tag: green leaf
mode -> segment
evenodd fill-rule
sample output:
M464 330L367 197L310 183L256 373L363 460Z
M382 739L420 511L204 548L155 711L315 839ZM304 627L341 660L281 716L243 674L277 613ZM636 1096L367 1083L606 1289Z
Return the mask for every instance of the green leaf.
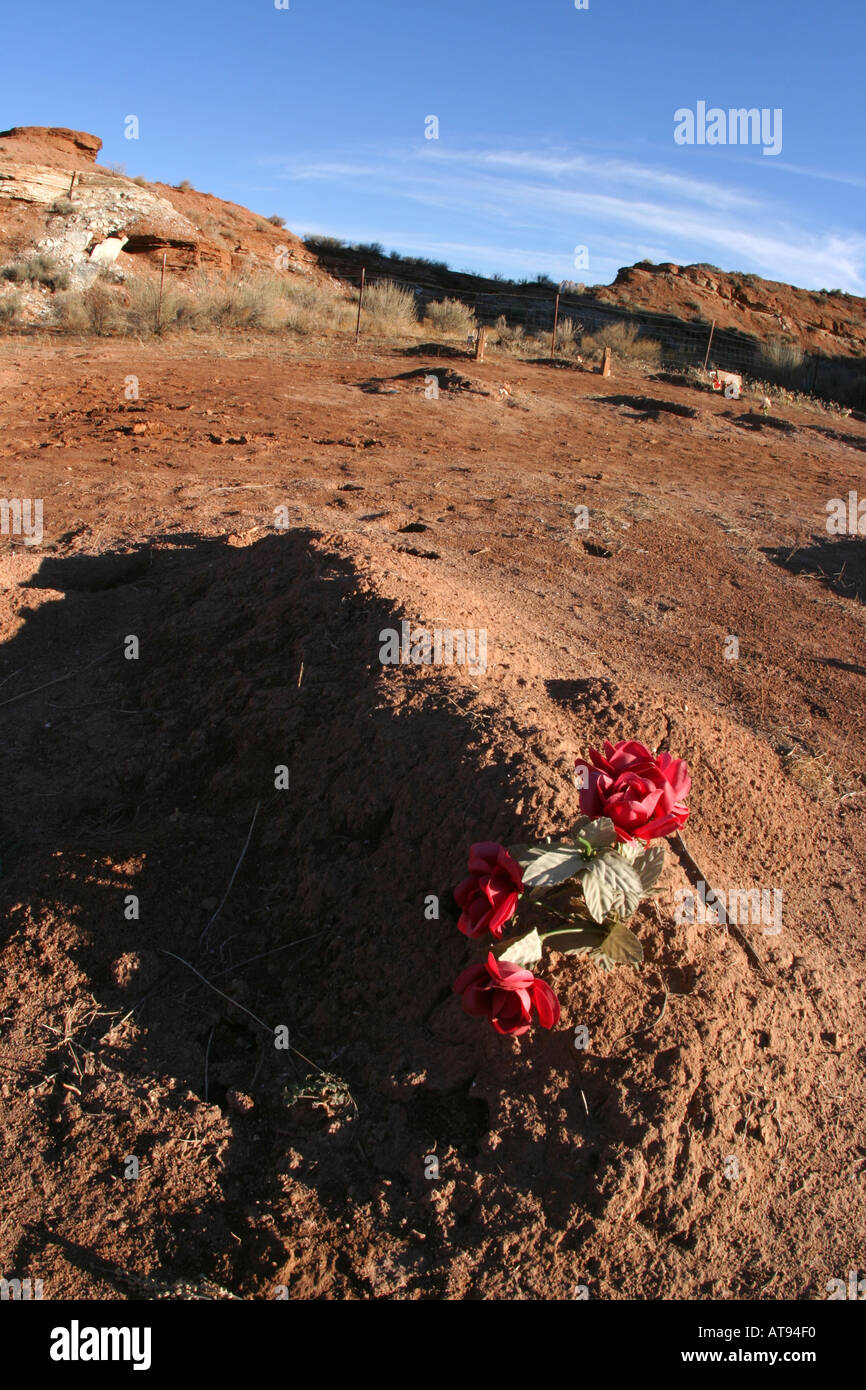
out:
M497 960L504 961L528 968L535 964L542 959L543 951L542 941L536 929L506 945L506 949L494 951Z
M582 880L585 901L592 917L599 922L604 921L605 917L616 911L625 917L630 917L639 904L643 891L641 881L635 869L618 853L609 851L598 855L590 861Z
M594 820L583 816L575 825L572 831L572 837L580 836L596 849L611 848L617 844L618 839L613 822L607 817L598 818Z
M648 849L633 861L633 866L640 879L644 894L648 894L654 889L663 870L665 858L665 846L661 844Z
M535 846L516 846L509 848L509 852L520 864L523 871L523 880L526 888L538 889L559 883L579 873L587 862L583 854L572 845L560 842Z

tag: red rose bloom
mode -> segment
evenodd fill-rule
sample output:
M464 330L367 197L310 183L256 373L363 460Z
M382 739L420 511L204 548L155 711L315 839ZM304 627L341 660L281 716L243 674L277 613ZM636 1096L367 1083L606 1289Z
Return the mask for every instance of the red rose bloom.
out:
M586 768L587 785L581 788L580 803L583 814L591 818L607 817L613 822L620 840L628 842L638 839L645 841L669 835L686 823L690 811L681 803L690 790L691 780L686 763L664 751L656 757L640 742L626 741L613 745L605 740L603 757L596 749L589 749L593 766L579 759L575 769Z
M529 1030L535 1011L540 1025L549 1029L555 1025L560 1015L560 1006L554 993L546 983L535 978L530 971L509 962L499 962L490 952L485 963L470 966L459 975L453 986L455 992L461 994L464 1009L469 1015L488 1018L497 1032L506 1035L519 1035Z
M519 895L523 888L522 869L501 845L491 842L484 842L471 846L468 865L469 875L454 891L454 897L461 910L458 926L461 932L470 937L478 937L489 931L494 938L500 939L505 925L515 913Z

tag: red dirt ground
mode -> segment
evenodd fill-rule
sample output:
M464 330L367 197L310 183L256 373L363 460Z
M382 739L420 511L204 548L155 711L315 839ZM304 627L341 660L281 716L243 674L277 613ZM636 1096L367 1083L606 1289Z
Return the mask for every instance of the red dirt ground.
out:
M324 345L317 359L257 341L135 345L4 340L0 346L2 496L44 498L44 543L0 536L0 716L6 770L0 820L0 1119L3 1135L0 1270L44 1280L45 1298L243 1297L416 1298L592 1298L825 1298L827 1280L864 1266L864 923L866 760L863 540L826 535L826 502L866 488L866 423L793 407L765 417L747 405L619 368L612 379L492 356L484 363ZM674 892L688 881L670 853L661 897L635 920L647 957L641 973L550 956L546 973L563 1005L558 1029L506 1040L463 1014L450 983L479 950L458 933L451 894L473 839L524 841L564 828L577 812L573 759L604 737L638 737L688 759L694 779L687 842L715 887L784 889L783 933L743 928L764 970L720 927L674 924ZM380 666L379 632L400 623L488 629L488 671ZM423 374L447 367L479 388L426 397ZM282 1023L295 1051L277 1051L267 1030ZM440 896L440 921L424 919L427 895ZM276 766L289 767L289 790L274 790ZM590 508L589 531L573 526L578 504ZM739 636L740 660L725 660L727 636ZM138 403L123 398L130 374L141 383ZM285 506L290 529L274 530L274 508Z

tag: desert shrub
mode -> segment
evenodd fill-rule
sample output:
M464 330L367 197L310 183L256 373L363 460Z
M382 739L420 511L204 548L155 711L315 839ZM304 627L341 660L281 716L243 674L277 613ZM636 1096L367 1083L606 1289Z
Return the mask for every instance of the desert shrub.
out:
M398 332L410 329L417 323L417 311L415 297L411 291L390 281L382 281L368 286L364 299L364 313L368 323L381 332Z
M103 283L97 282L84 292L82 297L91 333L100 337L117 335L124 331L126 324L123 306L118 297Z
M90 332L90 322L83 294L79 291L58 294L52 305L53 323L62 332L82 335Z
M659 366L661 361L661 345L657 340L640 337L636 325L621 322L615 322L605 325L592 334L584 334L581 341L581 351L591 357L600 357L607 346L622 360L638 362L648 366Z
M379 243L376 242L372 243L357 243L351 249L356 253L373 257L383 257L385 254L384 247Z
M99 167L106 171L118 176L126 177L126 167L124 163L118 162L109 162Z
M106 282L98 281L84 291L72 291L58 295L53 305L53 320L56 327L65 333L104 337L121 335L127 331L127 317L124 303L117 293L112 291Z
M355 328L357 306L331 286L323 286L305 279L284 276L278 278L278 289L283 301L284 326L289 330L304 335L319 334L342 329Z
M582 330L581 325L568 316L559 321L557 336L557 352L564 356L570 356L578 352L578 338Z
M431 328L443 334L460 335L465 336L476 328L475 310L456 298L446 298L429 303L427 307L425 317Z
M133 181L136 185L143 186L148 186L148 181L143 175L139 175L134 177Z
M67 197L58 197L50 207L49 211L53 214L58 215L69 215L75 211L75 204Z
M17 324L21 315L21 297L13 291L0 297L0 327L10 328Z
M186 192L193 191L193 187L189 180L184 179L174 186L177 191Z
M498 345L506 351L516 351L524 344L525 332L523 325L510 325L505 315L500 315L496 322L495 329Z
M272 225L279 228L284 228L286 225L286 219L278 214L272 214L267 218L267 222Z
M802 367L804 359L804 353L799 344L787 342L780 339L774 339L766 342L762 347L760 353L760 365L786 373Z
M281 297L276 276L262 275L231 282L199 282L181 310L179 318L188 320L190 326L200 330L211 328L224 329L248 329L273 330L281 326Z
M306 248L314 253L330 253L345 250L347 245L343 240L330 236L310 235L303 240Z
M37 253L26 260L3 268L0 274L7 280L19 283L43 284L55 291L66 289L69 284L69 272L47 253Z

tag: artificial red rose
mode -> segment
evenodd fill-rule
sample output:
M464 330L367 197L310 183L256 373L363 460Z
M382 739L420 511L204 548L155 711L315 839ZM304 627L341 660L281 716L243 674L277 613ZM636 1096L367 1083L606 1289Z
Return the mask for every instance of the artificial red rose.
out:
M497 960L490 952L485 963L470 966L459 975L453 986L455 992L461 994L464 1009L469 1015L488 1018L498 1033L506 1035L519 1035L528 1031L535 1013L541 1026L549 1029L555 1025L560 1015L560 1006L554 993L545 982L535 978L531 972L515 964Z
M461 910L458 927L468 937L478 937L489 931L496 940L501 938L504 926L515 914L519 895L523 887L522 871L519 864L510 856L505 848L495 842L481 842L470 847L468 868L470 874L454 891L454 897Z
M690 790L691 781L686 762L664 752L655 757L642 743L626 741L613 745L605 740L603 757L596 749L589 749L593 767L584 760L577 760L576 769L585 768L587 785L581 788L580 803L584 815L593 818L607 817L611 820L621 841L648 840L669 835L686 823L690 810L681 803Z

